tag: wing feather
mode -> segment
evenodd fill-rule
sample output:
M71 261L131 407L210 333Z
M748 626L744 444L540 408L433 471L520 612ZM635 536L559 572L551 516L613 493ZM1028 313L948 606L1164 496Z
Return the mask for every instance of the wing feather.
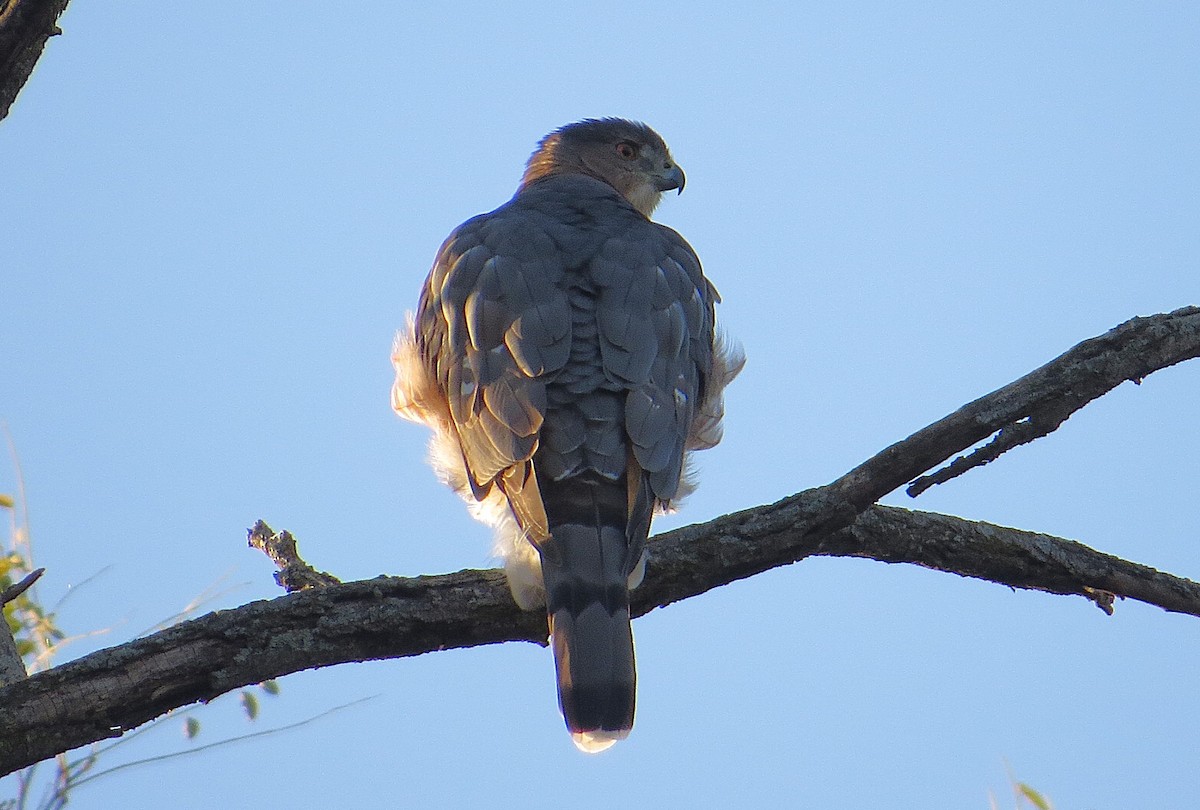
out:
M631 521L642 523L646 498L663 505L680 495L687 452L710 445L719 435L720 391L741 365L734 354L715 349L714 307L720 296L703 275L694 251L675 231L645 219L630 208L597 196L581 201L528 194L463 224L444 242L426 284L414 323L415 340L424 364L445 401L445 412L460 445L473 492L486 495L495 483L506 491L521 524L544 525L544 517L531 505L534 455L544 445L538 471L555 481L589 467L607 478L629 471ZM596 227L578 228L582 217Z
M688 442L707 381L713 374L714 312L717 294L701 273L700 264L691 248L675 231L648 221L608 238L594 264L592 276L601 286L596 313L604 372L608 380L626 390L623 424L636 474L646 475L653 498L662 503L676 498L680 485Z
M553 241L538 232L537 223L510 205L465 222L447 240L437 257L420 302L414 324L418 349L444 399L462 451L468 476L477 495L485 495L495 483L503 488L523 528L535 536L545 533L545 519L534 483L531 487L532 463L547 409L545 378L563 367L570 355L570 307L558 284L562 275Z

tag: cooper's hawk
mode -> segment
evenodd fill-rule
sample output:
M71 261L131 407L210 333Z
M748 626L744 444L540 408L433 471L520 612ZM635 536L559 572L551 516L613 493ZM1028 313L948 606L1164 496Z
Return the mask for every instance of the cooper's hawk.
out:
M524 610L546 605L557 674L560 706L574 741L584 751L600 751L629 734L634 718L635 674L628 591L642 580L650 519L692 490L684 468L689 451L711 447L721 439L722 389L739 372L743 358L714 335L714 306L719 298L690 246L673 230L648 219L665 191L684 188L685 178L659 135L643 124L612 118L571 123L542 138L511 201L458 227L442 245L407 328L397 336L393 359L397 374L391 401L399 415L432 426L431 460L440 477L464 497L480 519L494 526L513 597Z

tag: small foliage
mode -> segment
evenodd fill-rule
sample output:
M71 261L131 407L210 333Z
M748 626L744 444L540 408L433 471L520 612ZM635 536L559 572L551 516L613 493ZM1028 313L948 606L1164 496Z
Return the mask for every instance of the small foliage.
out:
M1019 781L1015 786L1019 796L1029 801L1038 810L1052 810L1052 806L1050 802L1036 790L1031 787L1027 784Z
M54 758L54 770L44 798L36 805L29 791L38 765L25 769L19 777L19 796L14 799L0 799L0 810L61 810L66 807L78 785L136 763L124 763L98 773L92 772L100 756L140 733L153 727L165 718L158 718L132 734L104 748L94 747L81 757L73 760L64 754ZM2 607L4 619L30 674L50 668L61 644L68 636L57 626L55 614L39 601L34 588L30 588ZM18 508L12 495L0 494L0 512L7 510L11 530L6 534L0 532L0 592L20 581L34 571L29 533L23 519L24 507ZM243 710L251 721L258 716L259 704L255 694L245 690L240 697ZM202 729L198 718L189 715L184 722L183 730L186 740L194 740ZM268 694L278 694L280 688L273 680L259 685ZM201 603L197 602L172 619L184 618ZM194 748L164 756L190 753Z
M253 721L257 718L259 710L258 700L255 694L247 690L243 690L240 697L242 706L249 720Z

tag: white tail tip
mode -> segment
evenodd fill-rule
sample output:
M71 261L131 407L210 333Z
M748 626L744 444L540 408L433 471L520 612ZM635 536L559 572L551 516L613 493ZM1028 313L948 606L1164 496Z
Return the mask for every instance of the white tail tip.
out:
M571 733L572 740L578 749L586 753L599 753L609 748L618 741L626 738L629 734L629 729L615 731L599 730L593 731L575 732Z

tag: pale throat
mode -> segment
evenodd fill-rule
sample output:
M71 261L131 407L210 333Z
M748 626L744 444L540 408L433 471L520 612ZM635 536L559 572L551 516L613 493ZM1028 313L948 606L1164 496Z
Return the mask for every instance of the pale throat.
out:
M649 218L661 200L662 194L654 185L648 182L640 182L626 193L626 198L635 208L645 216Z

